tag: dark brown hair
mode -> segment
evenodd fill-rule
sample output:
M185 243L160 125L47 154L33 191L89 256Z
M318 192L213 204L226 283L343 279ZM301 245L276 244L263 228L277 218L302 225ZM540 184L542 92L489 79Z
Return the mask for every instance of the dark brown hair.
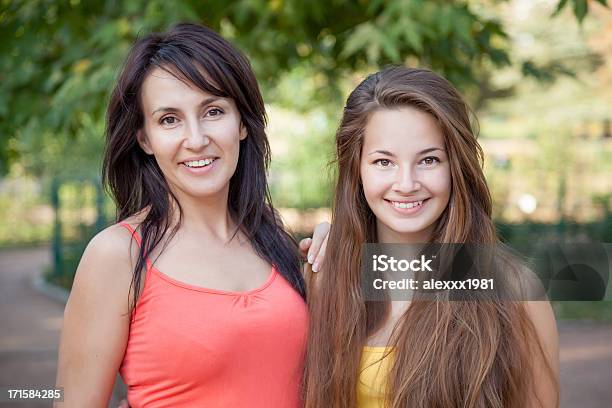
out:
M491 216L492 206L490 194L482 170L482 151L475 136L473 115L460 95L448 81L429 70L394 67L368 76L349 96L336 137L336 158L338 169L331 228L322 272L317 275L317 289L310 293L311 326L306 373L306 408L333 407L355 408L361 352L366 340L387 319L389 303L366 302L363 297L360 272L362 244L376 241L376 218L366 202L360 178L360 160L365 128L369 117L378 110L411 107L433 115L442 131L450 162L451 192L449 203L437 221L431 242L446 243L497 243L498 239ZM388 346L393 352L393 363L387 378L387 405L392 408L416 407L523 408L534 394L533 356L545 356L523 304L500 301L430 301L414 300L395 326ZM555 374L547 367L553 383Z
M131 49L112 93L107 114L106 145L103 167L103 180L117 203L117 221L145 211L146 215L140 226L142 241L132 281L134 307L139 294L146 253L150 254L160 243L171 226L172 200L176 201L154 157L146 154L137 143L136 134L144 125L140 96L143 81L151 70L157 67L213 95L230 98L234 100L248 135L240 144L237 168L230 180L228 202L230 214L242 232L248 237L258 254L273 265L301 295L306 296L296 243L284 229L272 206L266 176L270 158L270 148L265 131L266 119L264 104L257 82L247 58L231 44L213 31L201 25L182 23L161 34L153 33L137 41ZM178 225L172 228L172 234L176 232Z

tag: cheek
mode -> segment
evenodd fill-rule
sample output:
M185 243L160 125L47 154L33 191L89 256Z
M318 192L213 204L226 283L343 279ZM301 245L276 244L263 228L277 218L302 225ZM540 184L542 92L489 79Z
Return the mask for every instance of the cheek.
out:
M450 172L448 168L444 168L437 172L430 174L430 176L427 185L431 192L440 198L447 202L449 198L451 189L451 179Z
M180 138L176 137L168 137L170 135L165 135L166 137L154 137L150 139L149 145L158 161L166 161L172 159L177 153L180 149Z
M224 150L228 153L235 153L237 157L240 146L240 137L239 128L238 124L234 123L227 123L218 129L217 134L220 136L219 141L223 146L223 150Z
M374 200L378 200L382 198L385 194L389 187L387 178L389 177L381 172L372 171L372 169L362 169L361 173L362 185L364 192L364 194L368 202L372 204Z

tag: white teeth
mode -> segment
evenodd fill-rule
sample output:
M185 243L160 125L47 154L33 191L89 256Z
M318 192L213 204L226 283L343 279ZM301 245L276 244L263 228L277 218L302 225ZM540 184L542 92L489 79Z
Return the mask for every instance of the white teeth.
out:
M215 159L204 159L202 160L188 161L183 163L187 166L194 168L202 167L210 165Z
M396 208L409 209L422 205L423 201L422 199L421 201L404 203L405 202L400 202L392 201L392 203Z

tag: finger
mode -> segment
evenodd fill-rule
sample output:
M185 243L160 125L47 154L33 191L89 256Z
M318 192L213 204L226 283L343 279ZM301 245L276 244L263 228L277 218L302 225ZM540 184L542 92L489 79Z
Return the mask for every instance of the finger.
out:
M330 229L330 223L324 222L317 225L314 230L313 234L312 241L310 248L308 252L308 262L312 264L316 259L320 250L322 244L327 237Z
M312 272L311 265L308 263L304 263L302 266L302 273L305 280L307 280L308 277L312 275L311 272Z
M306 285L307 293L311 293L318 288L319 284L319 279L317 279L320 275L313 273L312 269L312 265L308 263L304 263L303 266L304 280Z
M299 245L299 249L300 257L305 259L307 256L307 254L312 242L312 238L305 238L300 241Z
M329 235L326 235L324 240L318 253L312 267L313 272L318 272L321 265L324 260L325 254L326 249Z

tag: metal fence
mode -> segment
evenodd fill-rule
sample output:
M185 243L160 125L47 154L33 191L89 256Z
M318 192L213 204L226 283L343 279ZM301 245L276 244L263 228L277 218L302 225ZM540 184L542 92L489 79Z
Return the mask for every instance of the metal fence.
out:
M90 239L98 232L106 227L114 211L114 205L103 189L100 180L87 178L54 178L51 187L51 201L54 212L54 220L52 241L53 264L47 278L52 282L70 290L78 263Z

